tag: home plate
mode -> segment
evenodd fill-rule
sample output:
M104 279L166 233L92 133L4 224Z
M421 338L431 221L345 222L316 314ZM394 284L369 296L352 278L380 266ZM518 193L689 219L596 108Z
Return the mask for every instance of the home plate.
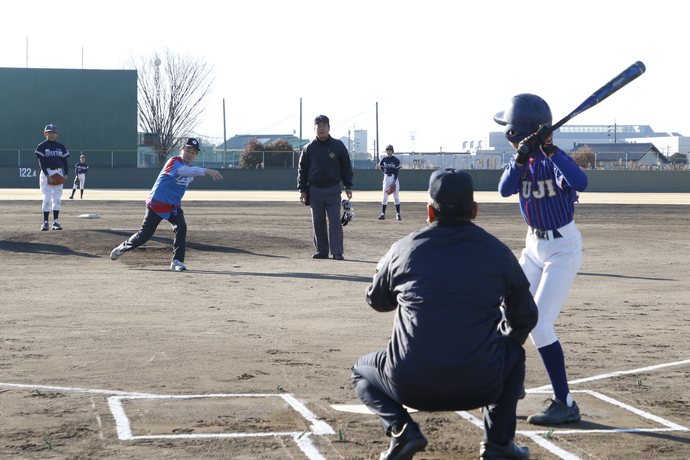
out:
M81 214L83 215L79 215L78 218L92 219L96 219L100 218L100 216L95 214Z
M374 414L364 405L331 405L332 408L337 411L354 413L365 414ZM417 412L417 410L409 408L405 406L408 412L412 413Z

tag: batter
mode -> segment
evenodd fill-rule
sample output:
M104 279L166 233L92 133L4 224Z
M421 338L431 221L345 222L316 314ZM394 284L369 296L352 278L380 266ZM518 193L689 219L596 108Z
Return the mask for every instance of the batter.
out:
M549 425L580 421L580 412L570 393L562 348L554 329L554 323L565 301L582 262L582 239L573 219L575 203L578 199L578 193L586 189L588 182L585 174L570 156L552 144L552 135L539 126L549 127L553 121L548 103L534 94L520 94L512 98L509 109L495 115L494 120L505 127L505 136L518 153L510 162L502 175L498 189L503 197L519 194L520 209L528 228L525 247L519 261L530 283L530 289L539 310L539 321L529 336L539 352L552 385L554 395L542 412L528 417L528 422L537 425ZM522 146L526 153L519 153Z

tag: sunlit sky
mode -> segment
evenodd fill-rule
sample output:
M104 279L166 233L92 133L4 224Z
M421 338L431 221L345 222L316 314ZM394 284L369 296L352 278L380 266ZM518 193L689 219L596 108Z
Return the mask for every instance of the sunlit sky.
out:
M572 120L570 124L650 124L655 131L690 134L690 97L687 16L678 1L639 2L618 0L538 1L390 1L386 0L314 1L172 1L124 0L116 2L26 0L5 8L0 35L0 67L122 69L130 56L152 55L163 47L204 59L215 68L214 90L196 134L210 138L223 138L223 99L227 134L300 134L300 103L302 99L302 137L313 138L313 117L322 113L330 117L333 137L348 136L348 130L367 129L370 153L376 136L376 103L380 152L390 143L399 151L461 151L463 141L486 139L489 132L501 130L492 119L516 93L529 92L542 96L550 105L556 122L588 96L635 61L645 62L647 73L605 101Z

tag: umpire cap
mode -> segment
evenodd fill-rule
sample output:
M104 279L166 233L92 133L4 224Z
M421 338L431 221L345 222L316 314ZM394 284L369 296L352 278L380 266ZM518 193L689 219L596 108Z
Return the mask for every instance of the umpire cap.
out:
M58 129L57 129L56 125L52 124L47 124L44 129L44 133L49 132L54 132L58 133Z
M474 206L473 189L473 181L471 176L466 171L449 168L436 170L430 177L428 194L437 206L434 206L440 213L455 216L465 216L470 215Z

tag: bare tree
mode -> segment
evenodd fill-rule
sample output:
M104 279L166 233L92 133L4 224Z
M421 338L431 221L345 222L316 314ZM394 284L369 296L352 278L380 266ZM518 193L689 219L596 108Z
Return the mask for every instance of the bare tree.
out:
M138 77L138 124L141 131L154 134L154 143L153 148L156 154L159 167L164 165L169 154L180 144L180 140L189 137L198 124L205 109L205 100L211 92L214 81L214 67L194 57L180 54L165 47L162 52L130 59L129 65L137 70Z
M572 157L579 166L583 169L594 169L595 163L595 153L593 149L588 145L584 145L571 155Z

